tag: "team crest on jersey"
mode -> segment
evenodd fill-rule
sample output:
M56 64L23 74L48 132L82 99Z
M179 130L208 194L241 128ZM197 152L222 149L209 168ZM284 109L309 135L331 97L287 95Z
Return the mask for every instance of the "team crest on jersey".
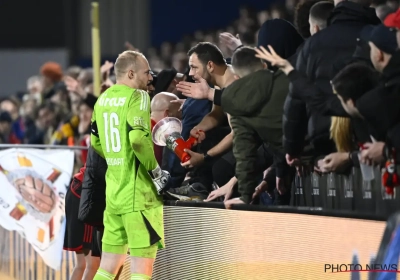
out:
M145 122L143 118L144 117L134 117L133 122L134 120L134 126L141 126L145 128L148 128L148 126Z

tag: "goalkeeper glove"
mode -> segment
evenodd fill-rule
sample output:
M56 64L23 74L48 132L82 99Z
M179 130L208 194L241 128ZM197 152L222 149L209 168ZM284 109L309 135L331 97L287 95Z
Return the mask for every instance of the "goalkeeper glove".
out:
M170 175L168 171L162 170L158 165L157 168L153 170L148 172L150 176L152 179L153 183L157 190L158 194L160 194L160 195L167 189L167 185L170 179Z

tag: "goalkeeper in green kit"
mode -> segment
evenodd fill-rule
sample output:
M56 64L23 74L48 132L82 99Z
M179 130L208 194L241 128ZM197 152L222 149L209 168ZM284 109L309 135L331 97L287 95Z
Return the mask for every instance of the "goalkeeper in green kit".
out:
M91 143L96 152L106 159L108 167L106 175L106 209L104 213L104 233L102 241L102 255L100 267L95 276L94 280L113 280L126 259L126 254L129 247L131 258L131 280L144 280L151 279L153 265L157 250L164 247L163 204L161 195L169 179L169 173L160 169L155 158L150 128L150 99L146 89L152 79L147 59L140 53L132 51L125 51L118 56L114 66L117 82L100 96L95 106L92 119Z

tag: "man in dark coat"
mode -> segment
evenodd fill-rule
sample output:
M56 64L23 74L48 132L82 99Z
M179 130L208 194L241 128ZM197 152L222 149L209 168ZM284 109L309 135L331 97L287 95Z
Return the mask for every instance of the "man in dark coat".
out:
M329 26L325 29L319 32L307 40L297 59L296 69L306 74L308 78L318 86L324 94L328 96L333 95L332 90L330 85L330 81L334 76L346 63L346 61L350 61L356 49L358 37L362 28L367 25L376 25L381 22L377 17L374 9L368 8L369 4L364 0L355 0L351 1L335 1L335 7L329 20ZM308 94L301 89L290 86L290 91L285 103L284 112L284 147L285 151L288 155L288 162L292 163L294 158L298 158L302 153L306 134L308 128L308 135L315 149L314 153L316 156L330 153L335 151L334 143L329 139L330 117L309 111L307 104L300 96ZM339 102L335 102L339 115L346 115Z
M239 186L240 200L229 200L225 203L228 209L230 204L243 203L250 203L253 199L253 194L258 184L256 169L257 159L257 149L264 143L268 146L268 150L274 157L274 164L278 180L275 204L290 204L290 171L285 161L282 144L282 120L283 106L288 90L289 81L283 72L279 71L261 70L266 66L263 62L255 57L255 49L248 47L243 47L235 52L232 59L232 64L236 75L239 79L226 88L222 97L222 109L230 115L231 125L234 133L233 142L233 152L236 159L236 175Z

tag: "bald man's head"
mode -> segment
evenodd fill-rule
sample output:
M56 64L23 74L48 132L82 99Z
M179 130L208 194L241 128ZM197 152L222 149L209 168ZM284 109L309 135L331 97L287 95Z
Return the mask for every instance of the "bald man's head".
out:
M114 69L116 78L118 84L123 84L132 88L146 90L153 80L149 64L145 56L141 53L134 51L125 51L119 55L114 65Z
M157 94L153 97L151 104L151 118L155 121L157 122L166 117L175 117L179 119L181 119L181 112L179 111L180 105L179 103L172 102L170 102L175 100L176 101L180 99L174 94L166 92L162 92Z

